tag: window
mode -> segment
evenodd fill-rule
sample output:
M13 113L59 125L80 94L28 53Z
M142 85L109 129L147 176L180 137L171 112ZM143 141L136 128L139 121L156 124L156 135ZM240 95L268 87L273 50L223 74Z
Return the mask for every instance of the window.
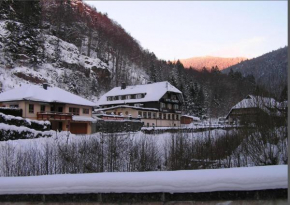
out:
M168 114L168 120L172 119L171 118L171 114Z
M177 100L176 95L172 95L171 98L172 100L176 100L176 98Z
M145 94L137 94L136 97L136 99L144 98L145 96Z
M172 105L171 104L167 104L167 108L170 109L172 109Z
M165 103L160 102L162 103L160 103L160 108L165 108Z
M131 95L131 99L136 99L136 95Z
M163 114L163 119L166 119L166 114Z
M128 95L127 94L126 99L131 99L131 97L132 96Z
M61 113L63 112L63 107L58 107L58 112Z
M147 123L147 127L149 127L149 123Z
M128 111L125 111L125 115L128 115L129 114Z
M79 108L71 107L69 107L69 113L72 113L74 115L79 115Z
M145 118L146 120L147 116L147 112L143 112L143 118Z
M179 115L176 115L176 120L179 120Z
M12 108L19 108L19 105L17 104L13 104L8 107Z
M138 111L138 118L140 116L141 117L142 116L142 112L140 111Z
M118 96L114 96L114 100L118 100L120 98Z
M29 104L29 113L34 113L34 105L33 104Z
M126 96L124 95L119 97L121 97L121 100L125 100L126 98Z
M55 111L55 107L53 106L51 106L51 112L54 112Z
M89 114L89 109L87 108L83 108L83 114Z
M112 101L112 97L110 95L108 98L107 96L107 101Z
M159 115L159 119L162 119L162 113L158 113Z
M174 110L178 110L179 109L179 105L175 104L174 105Z
M40 107L40 111L43 112L45 112L45 105L41 105Z
M153 113L153 119L157 118L156 117L156 113Z
M141 94L137 94L136 97L136 99L140 99L141 98Z
M151 119L151 112L148 112L148 118Z

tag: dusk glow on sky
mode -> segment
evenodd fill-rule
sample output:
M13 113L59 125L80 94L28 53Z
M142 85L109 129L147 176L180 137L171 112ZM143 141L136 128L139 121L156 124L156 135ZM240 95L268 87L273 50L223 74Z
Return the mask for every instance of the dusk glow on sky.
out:
M133 37L140 42L142 47L155 53L158 58L166 60L182 59L187 58L207 55L225 57L244 57L253 58L288 45L288 36L287 1L203 1L141 1L85 1L87 4L92 5L99 11L103 13L107 13L109 17L117 22Z

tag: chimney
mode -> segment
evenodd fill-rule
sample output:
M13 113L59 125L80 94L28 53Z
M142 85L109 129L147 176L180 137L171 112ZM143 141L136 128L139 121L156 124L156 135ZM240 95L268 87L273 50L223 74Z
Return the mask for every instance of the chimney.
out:
M43 84L43 89L47 90L48 84Z
M121 89L126 89L126 83L123 82L121 85Z

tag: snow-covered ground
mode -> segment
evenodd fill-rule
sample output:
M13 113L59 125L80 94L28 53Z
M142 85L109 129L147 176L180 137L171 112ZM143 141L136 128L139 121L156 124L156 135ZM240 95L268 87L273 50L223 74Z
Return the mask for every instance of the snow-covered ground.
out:
M76 174L55 175L41 176L19 177L4 177L0 178L0 194L54 194L77 193L147 193L162 192L175 193L200 192L254 190L259 190L288 188L288 165L279 165L277 166L267 166L240 168L201 170L183 171L152 172L110 173Z

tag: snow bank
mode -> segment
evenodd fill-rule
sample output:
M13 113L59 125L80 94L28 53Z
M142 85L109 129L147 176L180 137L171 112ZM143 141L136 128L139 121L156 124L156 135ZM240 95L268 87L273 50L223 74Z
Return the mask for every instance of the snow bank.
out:
M279 165L277 166L271 166L255 167L205 170L156 172L106 173L82 174L52 175L24 177L4 177L0 178L0 194L54 194L77 193L147 193L160 192L177 193L198 192L231 191L259 190L288 188L288 179L287 175L288 165Z

